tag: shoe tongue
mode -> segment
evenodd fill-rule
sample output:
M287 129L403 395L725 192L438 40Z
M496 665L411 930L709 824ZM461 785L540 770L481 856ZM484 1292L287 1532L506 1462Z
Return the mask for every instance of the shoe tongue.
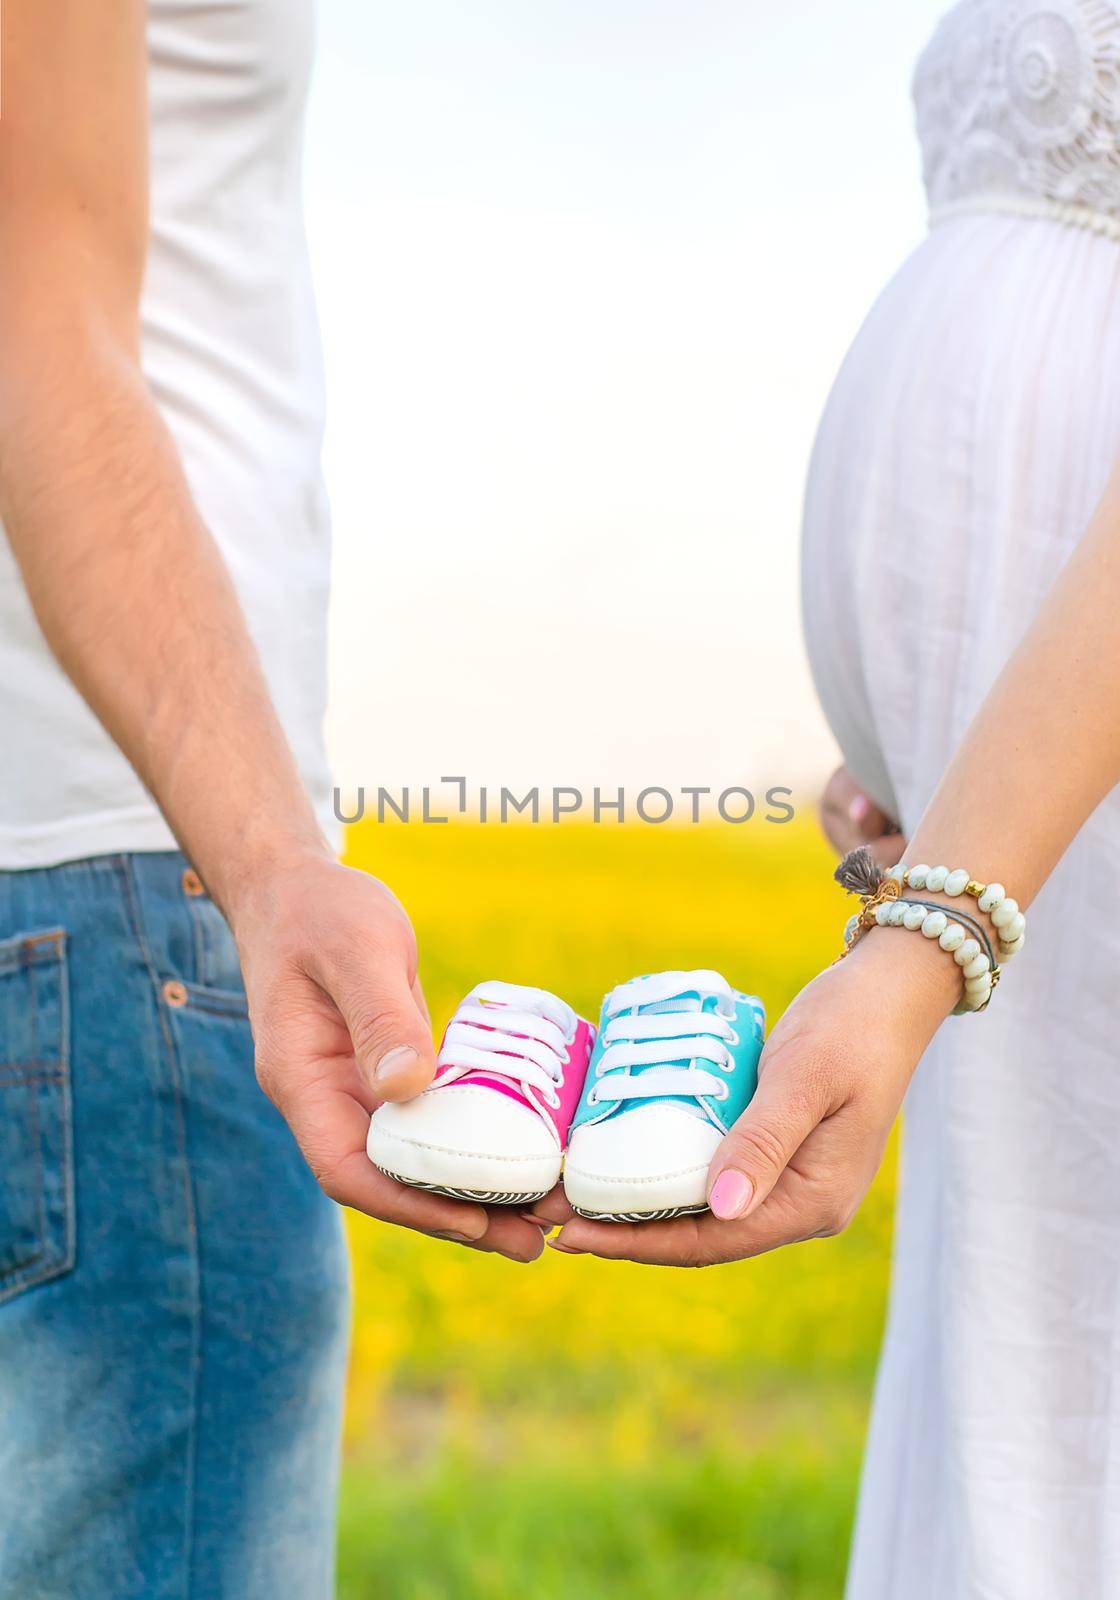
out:
M718 1011L719 1001L716 995L703 995L697 991L680 994L669 999L642 1004L623 1014L649 1016L672 1013L710 1013ZM633 1105L674 1104L702 1118L702 1114L693 1095L660 1094L635 1102L622 1102L617 1109L621 1110L627 1104ZM657 1067L639 1066L627 1068L629 1075L636 1078L649 1071L670 1068L688 1069L692 1058L684 1057L659 1063Z
M715 997L710 997L703 1001L697 993L649 1003L635 1007L630 1014L649 1015L672 1013L696 1012L715 1009Z
M719 998L714 995L704 995L694 991L667 999L639 1005L623 1014L649 1016L670 1013L680 1014L685 1013L710 1014L717 1012L719 1008Z

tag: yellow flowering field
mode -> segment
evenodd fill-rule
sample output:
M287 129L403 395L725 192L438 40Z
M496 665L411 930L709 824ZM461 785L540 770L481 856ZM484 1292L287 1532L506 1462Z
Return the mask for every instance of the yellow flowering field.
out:
M846 1235L708 1272L670 1271L553 1255L527 1268L352 1219L356 1317L348 1412L339 1593L347 1600L555 1600L572 1595L659 1600L702 1586L706 1600L820 1600L840 1593L859 1453L885 1300L892 1195L885 1172ZM644 971L709 966L763 997L771 1019L836 952L846 904L831 878L833 860L811 822L776 825L359 825L349 832L348 860L390 882L409 908L420 938L422 975L438 1032L464 991L485 977L550 987L592 1018L607 987Z

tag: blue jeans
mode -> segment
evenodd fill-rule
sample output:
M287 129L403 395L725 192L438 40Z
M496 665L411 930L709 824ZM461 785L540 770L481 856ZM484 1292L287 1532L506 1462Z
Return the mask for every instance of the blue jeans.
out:
M52 869L0 873L0 1595L27 1600L323 1600L332 1593L340 1419L348 1324L348 1269L339 1211L318 1189L282 1119L256 1086L244 990L229 928L177 853L92 858Z

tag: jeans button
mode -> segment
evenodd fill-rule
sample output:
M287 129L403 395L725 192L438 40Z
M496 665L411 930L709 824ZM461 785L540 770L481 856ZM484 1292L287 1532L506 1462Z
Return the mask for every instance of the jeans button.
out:
M187 868L183 873L181 883L183 893L189 897L200 897L206 892L200 876L191 868Z
M168 980L163 985L162 992L165 1003L170 1007L179 1008L187 1005L188 995L185 986L177 980Z

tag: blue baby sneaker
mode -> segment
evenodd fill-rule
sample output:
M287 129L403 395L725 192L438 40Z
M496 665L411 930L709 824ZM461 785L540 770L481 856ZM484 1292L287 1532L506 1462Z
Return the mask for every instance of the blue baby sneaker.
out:
M758 998L737 992L715 971L666 972L638 978L615 988L603 1002L599 1033L572 1128L564 1169L564 1189L570 1203L580 1215L605 1220L655 1220L706 1210L708 1168L719 1143L755 1093L765 1025L764 1009Z

